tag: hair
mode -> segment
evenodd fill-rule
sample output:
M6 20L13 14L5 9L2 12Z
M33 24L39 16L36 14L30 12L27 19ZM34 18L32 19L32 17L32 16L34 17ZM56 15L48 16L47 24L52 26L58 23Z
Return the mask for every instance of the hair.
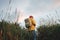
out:
M29 18L33 18L33 16L29 16Z

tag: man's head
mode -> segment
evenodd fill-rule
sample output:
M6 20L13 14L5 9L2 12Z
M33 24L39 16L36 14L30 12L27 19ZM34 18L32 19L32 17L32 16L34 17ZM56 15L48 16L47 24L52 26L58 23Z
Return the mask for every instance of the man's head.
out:
M29 18L33 18L33 16L29 16Z

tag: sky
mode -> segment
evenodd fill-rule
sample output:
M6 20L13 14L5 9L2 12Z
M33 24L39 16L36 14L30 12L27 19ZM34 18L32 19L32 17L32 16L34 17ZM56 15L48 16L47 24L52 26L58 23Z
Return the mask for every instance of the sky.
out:
M6 16L6 12L7 12L9 16L9 14L12 15L11 18L13 21L13 19L16 20L12 17L13 16L16 17L14 15L16 14L14 14L16 9L17 9L17 13L19 13L19 17L18 22L20 23L21 21L23 25L23 23L24 19L30 16L31 15L33 15L37 22L37 24L40 24L40 20L41 22L44 18L47 23L48 20L52 20L50 19L53 18L55 20L60 18L60 0L0 0L0 15L3 15ZM49 17L50 18L47 17L48 15ZM3 14L2 12L3 9ZM1 16L0 17L1 20ZM5 17L4 19L6 19ZM56 15L56 13L57 13L57 14ZM55 16L57 17L54 17ZM43 20L43 22L44 22L44 21Z

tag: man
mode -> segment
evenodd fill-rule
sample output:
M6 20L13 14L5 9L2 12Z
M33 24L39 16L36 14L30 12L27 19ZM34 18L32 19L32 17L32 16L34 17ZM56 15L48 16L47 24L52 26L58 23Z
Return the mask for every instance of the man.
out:
M36 34L35 29L36 23L33 17L34 16L29 16L29 19L31 23L31 26L28 28L30 37L29 40L32 40L30 39L35 40L36 40ZM31 32L32 36L30 34Z

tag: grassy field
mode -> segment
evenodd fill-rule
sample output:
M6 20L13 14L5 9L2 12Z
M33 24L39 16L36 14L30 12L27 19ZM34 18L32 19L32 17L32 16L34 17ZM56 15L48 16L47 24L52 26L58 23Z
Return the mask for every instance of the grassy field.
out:
M26 29L22 29L20 25L19 27L19 24L15 23L10 23L3 21L1 22L0 23L0 40L28 40L28 34L27 36L28 32ZM52 25L48 27L49 26L39 26L39 28L37 28L38 33L37 36L37 40L60 40L60 25L58 24L54 25ZM29 34L29 36L30 36L30 35Z

